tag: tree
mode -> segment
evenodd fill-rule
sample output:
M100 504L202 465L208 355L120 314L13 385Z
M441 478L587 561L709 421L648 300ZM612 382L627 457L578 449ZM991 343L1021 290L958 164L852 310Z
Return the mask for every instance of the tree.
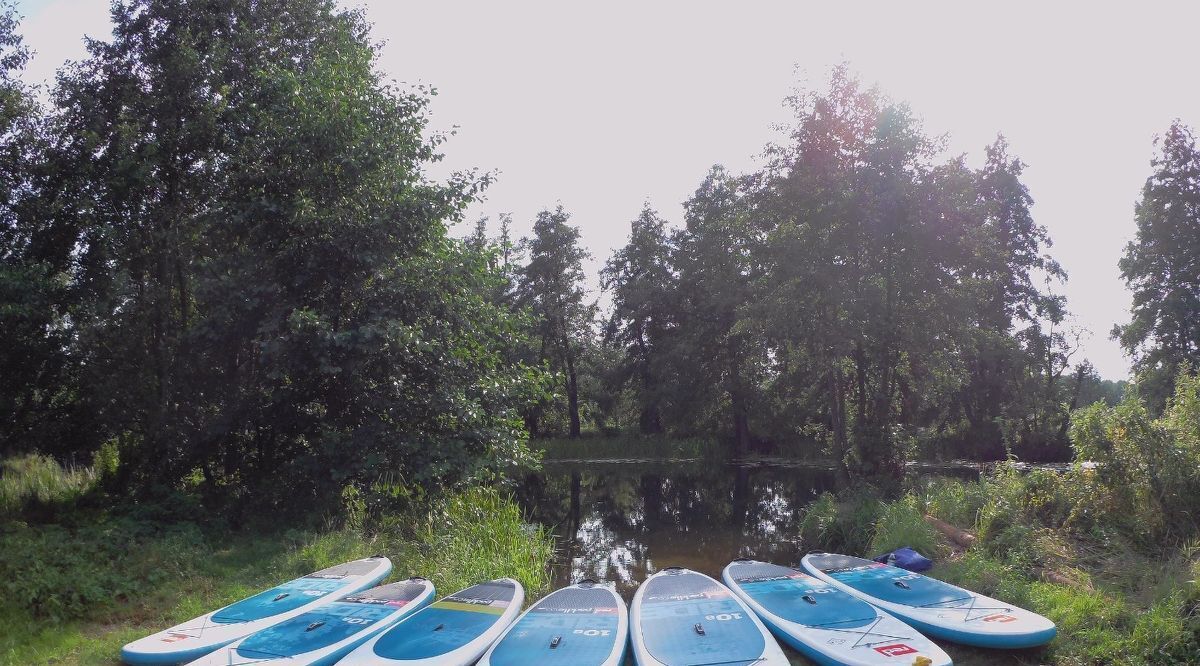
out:
M18 79L30 56L18 31L18 17L11 2L0 3L0 327L6 338L0 349L0 432L0 456L23 450L39 449L48 453L65 454L78 437L91 429L86 410L78 409L78 364L70 352L73 342L69 324L77 301L68 276L70 249L45 221L54 203L43 196L47 181L55 175L46 169L43 154L45 149L44 112L32 91Z
M638 218L633 221L629 242L609 259L601 273L601 287L612 292L613 306L605 330L605 341L622 349L623 359L610 389L614 394L631 381L636 382L639 407L638 429L644 434L654 434L663 432L661 407L665 382L664 354L671 328L675 296L675 277L671 262L674 248L666 231L665 223L647 203Z
M746 453L756 447L751 421L758 400L766 359L759 331L746 314L756 298L754 289L759 275L756 259L759 237L751 223L751 210L744 183L727 173L723 167L714 166L691 198L685 204L685 229L673 243L677 246L674 261L678 275L680 333L672 362L679 367L678 390L674 401L678 409L696 413L714 405L726 414L731 430L735 456Z
M1065 399L1058 381L1076 347L1062 327L1067 314L1062 297L1036 287L1036 276L1043 276L1048 285L1067 278L1060 266L1041 251L1052 244L1045 228L1035 223L1030 209L1034 201L1020 178L1026 165L1010 155L1007 142L1002 135L986 149L986 163L970 177L973 201L962 208L971 232L970 254L964 279L970 305L970 323L962 350L967 382L957 394L953 411L961 411L969 426L962 434L963 443L990 458L999 458L1006 452L1002 446L1043 459L1064 459L1070 455L1066 429L1069 413L1062 408Z
M526 456L518 411L535 396L538 373L508 359L522 336L515 320L489 299L500 279L482 255L447 237L447 221L456 219L486 181L464 173L436 185L422 175L441 139L424 139L428 94L422 90L401 91L381 80L375 66L377 54L361 12L340 10L332 0L188 1L132 0L113 4L113 41L90 41L88 58L64 71L55 94L57 144L50 155L66 178L58 191L55 224L80 257L72 279L91 301L75 323L88 373L86 400L121 447L121 481L140 491L171 486L197 471L222 496L250 493L298 507L335 498L342 484L370 482L385 471L416 486L470 480Z
M579 244L580 236L579 229L568 224L570 217L560 204L554 211L544 210L538 214L533 227L533 236L522 241L530 259L520 273L517 305L530 310L534 319L534 338L539 341L539 358L565 379L569 436L573 438L579 437L581 429L578 367L580 350L591 333L593 310L591 304L585 302L582 261L590 256ZM527 422L533 433L537 433L537 418L535 414Z
M1139 377L1139 393L1153 411L1160 412L1171 394L1176 375L1185 362L1200 368L1200 156L1192 131L1177 119L1162 138L1155 139L1161 150L1152 161L1153 173L1147 180L1135 210L1137 238L1127 245L1120 263L1123 278L1133 294L1130 323L1113 327L1113 333L1134 361L1134 367Z

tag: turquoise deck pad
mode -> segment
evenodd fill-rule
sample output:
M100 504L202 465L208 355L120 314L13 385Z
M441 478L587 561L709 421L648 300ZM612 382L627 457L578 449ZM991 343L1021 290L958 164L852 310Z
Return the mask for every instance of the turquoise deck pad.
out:
M384 586L349 596L256 633L244 640L236 649L238 655L249 658L291 657L321 649L369 629L378 622L388 618L425 593L427 585L407 582Z
M491 666L526 666L533 664L548 666L595 666L603 663L612 655L618 636L620 606L614 592L605 588L580 589L576 586L559 590L542 599L507 633L489 657Z
M827 567L815 561L816 566L836 580L871 597L893 603L915 607L925 607L949 605L959 602L969 602L973 595L938 580L897 568L863 559L842 556L840 560L828 563L836 566Z
M514 598L517 589L509 582L490 581L467 589L438 601L385 632L373 646L376 656L394 660L413 660L434 657L450 652L471 642L489 629L499 620Z
M728 666L748 666L760 660L766 647L762 632L727 588L702 575L686 572L675 575L660 576L647 581L640 611L640 632L647 651L655 659L670 666L681 665L718 664Z
M337 565L281 584L212 612L193 618L124 645L121 650L121 661L144 666L165 666L191 662L204 657L209 663L218 658L230 663L241 663L234 658L236 647L224 648L249 638L256 633L306 613L317 611L328 604L343 601L345 597L375 585L391 571L393 565L386 557L376 556ZM253 639L249 645L270 651L263 657L254 657L255 662L295 647L288 645L273 645L269 648ZM430 597L428 591L422 602Z
M217 612L212 618L213 623L226 624L254 621L290 611L337 592L344 586L344 580L329 578L316 578L310 576L294 580L235 603Z
M863 626L876 621L878 612L870 605L820 580L793 569L768 563L749 563L732 565L731 576L744 592L771 613L785 620L807 626L849 628ZM805 600L806 595L811 601Z

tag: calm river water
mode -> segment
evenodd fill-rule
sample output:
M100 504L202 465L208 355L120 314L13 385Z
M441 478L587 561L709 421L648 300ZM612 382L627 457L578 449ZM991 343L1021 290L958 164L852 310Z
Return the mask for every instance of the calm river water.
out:
M743 463L693 459L676 460L592 460L544 461L542 471L518 477L515 492L530 517L549 528L559 541L561 551L555 566L555 587L587 578L613 582L628 602L645 577L667 566L684 566L718 578L726 563L741 556L795 566L809 547L798 538L802 509L822 492L836 490L837 476L833 467L784 461ZM956 664L1022 664L1035 655L952 650ZM919 474L976 478L979 471L965 467L923 471ZM808 663L798 656L792 656L795 664Z

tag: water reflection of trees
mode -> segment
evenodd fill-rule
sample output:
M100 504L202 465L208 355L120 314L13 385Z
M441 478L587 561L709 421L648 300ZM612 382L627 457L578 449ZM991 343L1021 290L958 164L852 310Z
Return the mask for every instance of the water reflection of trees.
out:
M518 496L536 520L550 527L560 539L562 558L559 582L586 577L611 580L629 594L650 573L668 565L686 566L714 575L732 558L746 556L793 563L801 552L797 539L800 510L820 492L833 484L832 474L823 470L767 467L751 468L709 463L671 464L599 464L547 465L542 473L528 475L518 487Z

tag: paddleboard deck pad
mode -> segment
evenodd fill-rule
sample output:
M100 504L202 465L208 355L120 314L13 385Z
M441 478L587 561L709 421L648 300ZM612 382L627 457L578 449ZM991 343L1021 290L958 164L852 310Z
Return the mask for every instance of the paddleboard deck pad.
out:
M943 650L911 627L885 612L823 581L792 568L750 560L738 560L729 564L723 572L723 580L759 617L778 638L819 664L849 666L889 665L900 666L922 663L932 666L949 666L953 661Z
M708 576L687 569L669 568L654 574L639 587L632 604L630 629L635 659L640 666L695 666L713 664L728 666L753 666L788 665L787 659L773 637L744 603L727 588Z
M390 573L393 564L385 557L372 557L340 564L285 583L215 611L130 643L122 647L121 658L125 663L137 666L162 666L192 661L258 631L306 612L348 594L371 588Z
M834 554L811 554L803 558L802 565L809 573L898 617L925 634L969 645L994 648L1024 648L1042 645L1053 639L1057 631L1053 622L1038 614L917 573L860 558Z
M478 666L527 666L531 664L542 666L619 666L624 655L628 634L628 612L625 604L612 588L599 586L589 581L557 590L543 598L521 616L488 651Z
M515 619L524 601L524 592L519 582L506 578L481 583L441 599L369 640L339 662L339 666L401 664L412 666L468 666L475 663L489 647Z
M248 666L252 664L285 663L296 666L321 666L332 664L371 637L427 605L434 595L434 585L421 577L353 593L262 630L193 662L193 666Z

